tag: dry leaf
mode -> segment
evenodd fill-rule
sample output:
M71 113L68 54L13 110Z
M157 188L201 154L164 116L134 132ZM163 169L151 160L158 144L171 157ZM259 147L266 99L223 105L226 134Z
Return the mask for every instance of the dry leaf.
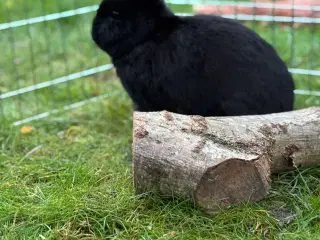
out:
M93 96L97 96L101 94L101 90L99 89L94 89L92 92Z
M22 134L27 134L32 132L33 131L33 127L31 126L23 126L20 130Z

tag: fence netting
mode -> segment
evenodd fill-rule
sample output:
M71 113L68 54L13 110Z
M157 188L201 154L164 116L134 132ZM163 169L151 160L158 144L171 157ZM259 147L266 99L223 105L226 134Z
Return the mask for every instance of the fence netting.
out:
M17 1L3 0L0 5L0 123L10 123L18 125L42 118L100 100L117 93L110 87L109 82L116 78L110 59L93 44L90 34L91 23L100 1L76 0L53 1L49 0ZM263 1L231 1L167 0L169 6L177 13L184 15L191 15L197 13L215 14L228 18L237 19L255 31L274 46L291 71L296 82L296 108L320 105L320 0L282 0L273 2Z

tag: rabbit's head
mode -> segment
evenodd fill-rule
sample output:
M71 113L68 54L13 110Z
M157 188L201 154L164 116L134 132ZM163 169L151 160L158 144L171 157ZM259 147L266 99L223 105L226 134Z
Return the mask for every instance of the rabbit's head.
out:
M120 48L125 48L125 45L133 45L140 41L144 38L151 32L158 20L165 16L171 15L171 13L166 6L163 0L104 0L100 5L93 23L92 30L92 37L95 43L103 50L112 56L121 50Z
M99 7L97 14L101 17L119 18L121 17L126 18L131 16L132 17L137 14L139 13L150 14L156 14L164 5L164 4L163 0L103 0Z

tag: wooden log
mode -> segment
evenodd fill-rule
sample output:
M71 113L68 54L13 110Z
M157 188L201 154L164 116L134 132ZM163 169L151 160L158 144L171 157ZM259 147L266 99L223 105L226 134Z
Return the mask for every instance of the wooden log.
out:
M134 112L133 145L133 170L136 193L154 192L163 196L175 196L193 201L207 212L214 212L220 208L236 204L259 201L267 195L270 188L270 173L293 170L298 167L320 166L320 108L308 108L301 110L265 115L227 117L206 117L181 115L165 111L159 112Z

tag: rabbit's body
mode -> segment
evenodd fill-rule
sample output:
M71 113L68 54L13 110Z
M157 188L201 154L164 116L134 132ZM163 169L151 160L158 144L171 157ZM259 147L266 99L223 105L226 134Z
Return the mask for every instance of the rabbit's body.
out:
M165 110L190 115L215 116L227 116L261 114L289 111L293 109L294 95L294 85L293 80L285 65L276 52L269 44L252 31L235 21L215 16L198 15L190 17L177 17L164 4L161 0L139 0L128 3L124 0L117 1L105 0L101 5L94 22L92 36L97 45L111 56L118 75L124 87L134 102L137 111L158 111ZM138 4L146 1L148 4Z

